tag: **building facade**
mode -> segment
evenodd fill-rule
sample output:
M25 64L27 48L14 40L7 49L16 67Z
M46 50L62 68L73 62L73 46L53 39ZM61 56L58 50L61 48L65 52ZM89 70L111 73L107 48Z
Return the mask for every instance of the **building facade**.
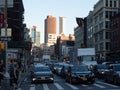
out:
M45 20L45 34L44 32L45 36L44 34L45 38L45 41L43 42L48 43L48 34L56 34L56 17L50 16L51 15L47 16L47 18Z
M111 56L108 58L112 61L116 60L120 60L120 13L111 18L110 28L111 36L111 40L110 38L111 44L111 49L110 47L111 52L107 55Z
M59 17L59 34L64 34L65 26L65 17Z
M93 11L90 11L87 17L87 47L90 48L94 48L95 47L94 43L95 41L94 40L94 36L93 23Z
M110 51L110 18L116 14L118 13L119 5L119 0L100 0L94 5L93 16L93 21L94 19L93 23L94 27L93 25L93 29L95 33L94 32L95 40L95 44L96 54L99 60L107 60L107 55Z
M32 43L34 43L35 45L36 41L36 26L33 26L31 29L31 33Z

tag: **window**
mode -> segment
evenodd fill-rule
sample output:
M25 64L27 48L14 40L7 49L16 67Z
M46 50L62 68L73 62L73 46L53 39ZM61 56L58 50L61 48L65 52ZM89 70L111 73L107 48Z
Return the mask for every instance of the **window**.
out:
M100 32L99 36L100 40L103 40L103 32Z
M108 42L106 42L106 50L110 50L110 43Z
M103 43L100 43L100 51L104 50L103 49Z
M105 14L105 18L108 18L108 11L106 11Z
M118 2L114 1L114 7L117 7L117 3Z
M110 7L112 7L112 1L110 1Z
M99 24L99 30L103 29L103 22Z
M109 21L106 21L105 24L105 28L109 28Z
M108 7L108 0L106 0L106 7Z
M106 32L106 39L110 39L110 32Z

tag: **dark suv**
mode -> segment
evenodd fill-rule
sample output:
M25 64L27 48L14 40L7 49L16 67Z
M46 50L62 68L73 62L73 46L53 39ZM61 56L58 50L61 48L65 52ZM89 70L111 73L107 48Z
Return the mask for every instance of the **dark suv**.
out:
M103 64L98 64L93 67L93 71L94 73L96 78L99 78L103 79L105 74L105 70L106 72L108 70L107 65Z
M90 71L88 70L88 66L86 65L75 65L71 66L68 68L65 80L68 82L73 83L84 83L82 82L90 83L94 83L95 79L94 74Z
M115 84L119 83L120 85L120 64L110 64L109 66L109 70L105 72L105 81L108 82L113 82Z

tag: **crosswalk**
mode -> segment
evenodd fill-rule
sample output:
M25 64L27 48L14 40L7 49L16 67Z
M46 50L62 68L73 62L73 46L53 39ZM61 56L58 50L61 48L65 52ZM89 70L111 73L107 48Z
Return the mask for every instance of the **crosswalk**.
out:
M95 83L90 85L84 84L78 85L74 85L67 83L60 83L56 82L58 83L49 84L45 83L36 85L35 84L31 84L29 87L28 85L29 89L30 90L37 90L36 87L39 88L37 87L42 88L39 90L66 90L66 87L70 89L68 90L81 90L81 88L85 88L83 89L87 90L88 87L90 89L88 90L92 89L90 90L97 90L95 88L103 89L108 90L120 90L120 86L115 85L106 83L105 82L97 81ZM23 87L19 88L18 89L18 90L22 90ZM53 88L54 86L55 88L56 89ZM51 86L53 87L50 87Z

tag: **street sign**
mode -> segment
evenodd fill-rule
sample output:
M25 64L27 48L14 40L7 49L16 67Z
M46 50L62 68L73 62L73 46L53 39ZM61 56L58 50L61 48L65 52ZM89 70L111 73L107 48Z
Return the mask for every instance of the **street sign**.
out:
M7 7L13 7L13 0L7 0ZM4 8L5 6L5 0L0 0L0 8Z
M11 41L11 37L0 37L0 41Z

